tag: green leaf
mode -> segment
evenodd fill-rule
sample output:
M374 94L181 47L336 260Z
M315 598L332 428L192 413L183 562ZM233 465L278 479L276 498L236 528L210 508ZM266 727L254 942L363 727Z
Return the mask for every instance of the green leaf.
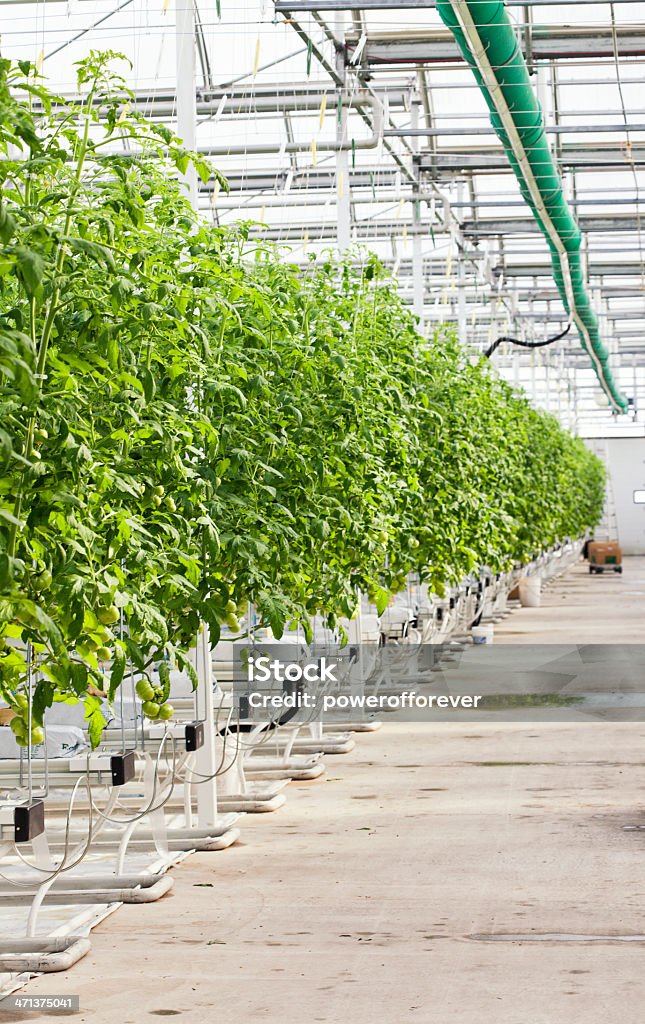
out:
M87 695L84 700L84 710L85 719L88 725L88 731L92 750L96 749L100 743L103 732L107 724L106 720L102 712L102 707L100 699L92 695Z
M44 260L38 252L18 245L14 250L17 260L16 269L20 280L28 296L38 298L42 297L42 283L45 270Z
M144 366L139 367L139 378L143 387L143 392L147 403L150 403L154 398L156 391L156 387L154 378L150 370Z
M390 599L390 595L384 588L377 588L374 602L379 616L383 615L389 604Z
M9 243L16 229L16 224L15 219L4 203L0 203L0 241L5 244Z
M34 691L32 705L32 720L37 725L42 726L45 711L53 705L55 690L53 684L47 680L40 680L36 686Z
M198 686L198 678L196 670L191 659L181 651L179 649L176 653L176 657L179 668L188 675L194 691Z
M168 699L170 692L170 670L168 662L166 660L162 660L158 666L158 671L161 685L163 692L163 702Z
M188 168L190 161L189 153L184 149L174 149L172 152L172 156L175 164L181 174L185 174Z
M108 702L112 705L118 690L124 678L127 662L125 649L118 642L115 646L113 656L113 662L111 670L108 691Z
M108 269L114 272L116 271L113 255L109 248L97 242L81 237L67 236L63 236L63 240L73 252L82 253L89 256L92 259L102 264L106 265Z
M70 662L70 669L71 685L74 692L77 696L81 696L87 688L88 680L88 669L86 665L80 662Z
M272 595L264 591L258 595L257 602L258 607L262 614L267 620L270 626L275 639L278 640L282 637L284 630L286 618L285 610L281 605Z

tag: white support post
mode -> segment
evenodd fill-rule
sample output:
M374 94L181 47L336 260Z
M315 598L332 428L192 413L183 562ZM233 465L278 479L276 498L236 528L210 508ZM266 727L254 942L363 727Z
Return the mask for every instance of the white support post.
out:
M204 744L196 751L195 758L198 822L200 828L207 828L217 823L217 802L215 773L217 769L214 711L212 666L209 629L205 623L198 637L196 649L196 668L198 679L199 710L204 717ZM201 781L202 777L207 777L209 781Z
M535 69L536 95L542 109L545 124L550 125L554 123L553 98L550 66L545 62L538 62ZM549 144L549 148L553 151L554 148L552 140Z
M176 0L176 80L177 102L177 134L182 138L187 149L192 150L196 149L196 125L197 121L196 98L196 67L195 20L193 0ZM181 179L182 188L194 209L197 209L198 201L196 172L191 163Z
M204 718L204 744L195 753L195 761L198 822L200 828L207 828L217 823L217 803L215 774L217 767L215 736L212 668L209 630L204 622L196 644L196 669L198 680L198 707ZM196 68L195 17L193 0L176 0L176 79L177 101L177 134L182 138L187 149L194 150L196 146ZM184 193L195 210L198 206L197 179L192 163L180 180Z
M364 691L364 669L362 643L363 638L362 619L362 596L358 591L358 604L356 613L354 618L349 621L347 633L348 635L348 646L356 648L356 661L350 673L350 687L352 694L358 694L362 696Z
M457 273L458 277L458 325L459 339L462 345L467 345L468 340L467 335L467 325L465 264L463 250L457 245L457 240L455 237L455 245L453 257L458 259ZM459 209L463 211L465 198L465 182L461 179L458 183L458 197Z
M418 181L414 185L413 202L413 230L412 253L413 289L413 313L418 317L420 334L424 334L424 286L422 244L420 229L421 223ZM416 131L419 126L419 102L413 97L411 112L412 128ZM420 138L415 135L412 140L414 152L418 155L420 148ZM414 171L418 175L418 167Z
M543 354L544 368L545 396L545 407L547 412L552 412L551 377L550 370L551 370L549 349L547 348L541 350ZM544 340L546 340L547 334L547 328L545 324L543 332Z
M340 117L336 116L336 140L339 147L336 154L336 195L337 217L337 245L340 252L344 252L351 246L351 200L349 166L349 150L339 148L347 145L347 128L348 112L345 103L346 91L343 83L341 95L341 103ZM342 43L344 38L345 16L343 12L337 12L335 20L335 36ZM339 50L336 57L336 68L344 83L346 76L343 51Z
M414 228L412 261L413 265L413 310L419 321L419 330L421 334L425 334L424 313L424 280L423 271L422 240L419 230L420 220L417 212L419 201L415 200Z
M347 150L339 150L336 155L337 223L337 239L338 249L342 252L346 251L351 245L351 205L349 171L349 158ZM337 139L340 143L345 139L347 126L347 109L343 106L340 120L337 124Z

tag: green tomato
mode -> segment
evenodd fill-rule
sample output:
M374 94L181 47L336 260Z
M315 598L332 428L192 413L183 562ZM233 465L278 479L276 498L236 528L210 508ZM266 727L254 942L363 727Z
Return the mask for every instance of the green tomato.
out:
M77 644L76 649L77 654L82 658L86 658L94 654L99 645L92 640L88 639Z
M34 579L34 583L35 589L39 592L46 591L51 587L52 581L52 573L47 569L43 569Z
M229 600L225 607L225 612L227 616L232 616L236 615L238 608L236 604L233 600Z
M168 496L164 499L164 503L167 509L172 513L176 512L176 505L172 497Z
M162 498L161 497L157 495L153 495L151 500L154 507L158 508L161 507L162 502Z
M135 689L137 694L142 701L147 702L152 701L156 694L155 690L147 679L142 679L137 682Z
M100 646L96 652L96 656L99 661L106 661L110 659L112 655L110 649L105 646Z
M14 703L17 708L27 710L29 706L29 700L26 694L20 693L16 693L14 696Z
M150 700L143 702L142 708L145 715L149 718L153 720L159 716L160 706L158 703Z
M18 736L26 734L27 725L23 718L19 716L16 716L11 719L10 724L10 728L14 735Z
M157 485L153 490L153 494L159 497L163 497L165 493L165 489L163 485Z
M31 742L32 746L38 746L44 742L44 732L43 728L39 726L32 727L31 736Z
M114 604L105 608L99 608L96 614L99 621L104 625L112 625L118 622L120 617L119 609Z
M239 633L241 626L240 622L236 615L227 615L225 622L228 627L231 631L235 633Z
M165 703L161 705L158 715L159 719L163 721L167 721L173 716L174 712L174 707L169 703Z
M385 530L381 530L376 534L376 538L379 543L383 544L387 543L389 538L388 534Z

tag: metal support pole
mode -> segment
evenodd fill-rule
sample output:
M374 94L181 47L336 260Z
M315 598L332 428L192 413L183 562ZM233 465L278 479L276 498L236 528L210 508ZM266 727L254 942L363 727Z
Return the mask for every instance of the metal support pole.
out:
M176 0L176 79L177 101L177 133L183 140L187 149L196 150L196 125L197 121L196 98L196 61L195 20L193 0ZM197 210L197 179L195 170L191 163L181 179L182 189L193 207Z
M336 71L342 82L338 92L341 101L336 120L336 140L339 146L336 156L336 194L337 216L337 243L340 253L344 252L351 246L351 199L349 173L349 150L339 148L347 143L347 132L348 112L346 104L346 72L344 60L344 52L340 46L336 52ZM337 12L335 20L335 35L340 44L344 40L345 16L343 12Z
M543 355L544 369L545 397L545 407L547 412L552 412L551 380L551 373L550 375L551 366L549 348L545 348L540 351ZM543 331L543 339L546 340L547 336L547 326L545 323Z
M200 710L204 717L204 743L195 754L196 759L198 823L200 828L207 828L217 823L217 802L215 773L217 769L214 712L213 685L210 637L208 626L205 623L198 637L196 651L196 667L198 678L198 689L200 701ZM205 777L208 781L199 781Z
M455 246L454 255L458 261L457 273L458 277L458 328L460 341L463 345L467 345L467 317L465 281L465 265L464 254L455 237ZM458 203L463 204L465 200L465 183L463 179L458 182Z
M412 243L413 307L414 314L419 318L419 331L424 334L424 286L422 244L420 231L421 223L421 218L418 177L413 192L413 221L414 229ZM419 103L413 100L411 112L412 126L415 130L419 125ZM413 140L413 146L415 153L419 152L420 139L416 136ZM414 169L418 176L418 164Z
M213 687L209 629L204 623L196 643L196 666L200 704L204 715L204 745L196 752L197 797L199 828L207 828L217 822L217 805L215 773L217 766L215 745ZM196 61L195 18L193 0L176 0L176 78L177 100L177 132L189 150L196 150ZM195 210L198 205L196 169L191 164L181 179L182 190ZM208 780L200 782L200 777Z

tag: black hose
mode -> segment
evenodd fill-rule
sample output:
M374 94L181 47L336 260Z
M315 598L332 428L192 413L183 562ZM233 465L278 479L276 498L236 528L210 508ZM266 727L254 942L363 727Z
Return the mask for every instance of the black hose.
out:
M558 334L544 340L537 342L529 342L509 336L502 336L497 338L484 353L485 358L489 358L502 343L507 342L524 348L533 349L544 347L558 341L569 333L572 325L570 321L566 328Z
M295 717L300 709L297 705L283 711L278 718L262 723L262 727L258 732L264 732L276 729L286 724ZM234 724L230 724L218 730L218 735L223 736L227 734L249 733L256 729L260 723L254 722L239 722Z
M294 706L286 708L277 718L271 719L262 725L261 732L271 731L285 725L295 717L300 709L299 703L299 699L304 692L302 681L299 681L297 686L292 691L292 695L295 696ZM228 734L249 733L257 728L258 723L250 721L244 722L238 721L235 725L228 724L217 733L221 736Z

